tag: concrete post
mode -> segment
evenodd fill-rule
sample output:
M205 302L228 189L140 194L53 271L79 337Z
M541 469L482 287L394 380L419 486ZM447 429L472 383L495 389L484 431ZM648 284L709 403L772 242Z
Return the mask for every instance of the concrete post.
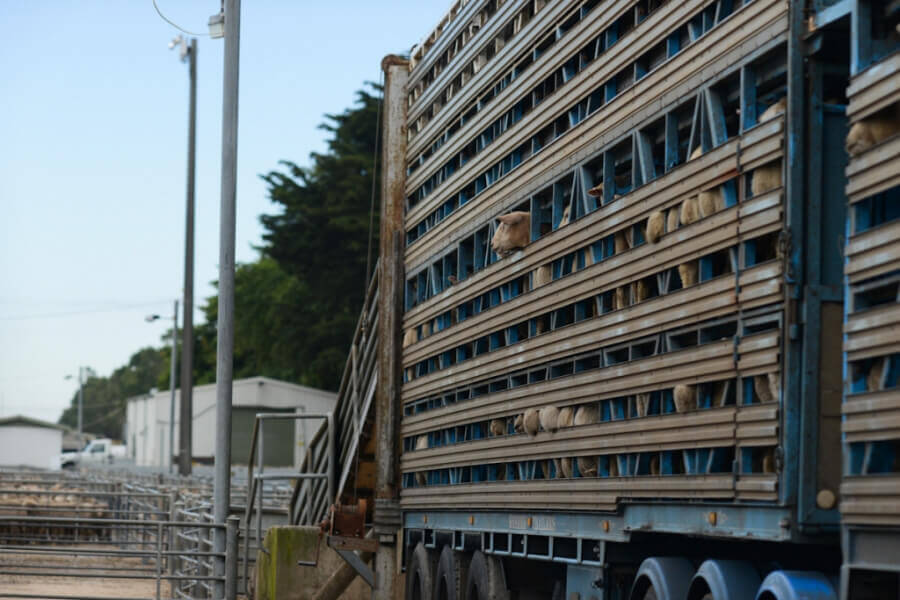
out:
M225 29L221 192L220 209L219 289L217 332L216 397L216 453L214 459L214 497L213 510L215 523L223 525L230 514L232 401L233 387L235 248L236 178L237 158L239 58L240 0L225 0ZM226 549L225 530L215 528L213 552L224 553ZM224 558L217 557L215 561L215 576L224 576L226 567ZM225 592L223 581L215 581L214 598L221 598Z
M392 600L400 595L397 583L397 559L396 534L400 526L399 495L399 457L401 446L399 431L399 394L402 381L401 346L404 228L403 224L405 189L407 126L407 84L409 72L408 60L390 54L381 63L385 75L383 122L380 251L378 330L378 387L376 393L376 477L374 519L374 532L379 544L375 559L375 585L372 596L374 600Z
M197 72L197 40L192 38L189 53L190 94L189 107L188 153L186 204L184 288L183 293L183 306L184 312L182 334L182 342L180 430L179 473L183 475L190 475L192 467L192 418L193 320L193 310L194 230L196 138Z

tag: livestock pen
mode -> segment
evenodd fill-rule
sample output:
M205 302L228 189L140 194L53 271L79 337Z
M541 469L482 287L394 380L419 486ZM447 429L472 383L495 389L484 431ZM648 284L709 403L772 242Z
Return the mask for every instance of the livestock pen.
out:
M111 469L73 472L47 472L24 470L0 471L0 598L213 598L216 585L221 585L227 599L247 591L247 583L238 567L241 544L253 548L249 562L253 562L258 544L254 530L241 527L236 515L223 524L215 523L211 513L212 483L207 477L188 478ZM286 519L290 487L272 484L266 494L258 497L268 513L276 513L281 508ZM242 513L247 500L247 487L239 482L232 489L232 504L236 514ZM224 554L212 551L212 538L214 530L224 530L228 544ZM223 570L215 568L218 560Z

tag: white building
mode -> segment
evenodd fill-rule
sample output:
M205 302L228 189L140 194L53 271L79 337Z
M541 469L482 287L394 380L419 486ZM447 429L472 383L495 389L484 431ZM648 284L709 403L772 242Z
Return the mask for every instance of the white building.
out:
M323 414L333 410L338 395L330 392L262 377L233 381L232 422L232 464L246 464L255 416L257 412L273 412ZM126 417L126 440L129 456L140 466L166 466L169 458L170 391L166 390L128 399ZM306 444L321 424L322 420L302 420L292 421L268 421L265 427L265 463L274 466L299 466ZM215 421L216 385L211 384L193 387L192 457L195 462L212 463L215 449ZM175 407L174 441L175 455L179 446L180 390L176 390Z
M45 469L59 469L59 456L62 452L62 443L64 426L23 416L13 416L0 419L0 466L13 467L29 467Z

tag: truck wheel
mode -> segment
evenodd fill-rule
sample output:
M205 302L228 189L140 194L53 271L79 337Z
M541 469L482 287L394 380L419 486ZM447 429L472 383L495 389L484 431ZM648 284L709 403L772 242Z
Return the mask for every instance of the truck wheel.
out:
M434 570L435 566L434 553L426 549L420 541L411 554L407 568L406 579L406 600L433 600L432 592L434 588Z
M438 561L435 577L434 600L464 600L463 592L467 576L469 558L466 554L452 550L450 546L444 546Z
M487 556L480 551L476 551L473 555L468 570L465 600L509 600L509 595L501 562L497 557Z

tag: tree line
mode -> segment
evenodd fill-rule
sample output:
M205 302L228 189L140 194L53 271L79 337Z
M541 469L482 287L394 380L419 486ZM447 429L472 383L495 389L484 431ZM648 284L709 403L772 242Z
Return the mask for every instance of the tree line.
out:
M320 127L330 133L325 153L311 153L309 168L285 160L261 178L267 183L267 194L280 210L259 216L264 230L258 261L237 265L235 276L235 325L234 378L265 376L336 392L364 296L373 188L376 195L371 233L373 253L378 253L379 186L372 183L381 171L376 150L376 125L382 89L370 83L367 89L357 91L355 104L341 113L328 115ZM162 337L162 346L142 348L108 376L91 376L84 384L83 430L113 438L121 437L127 398L147 393L151 388L168 389L171 329ZM215 294L202 303L203 322L195 325L193 379L196 386L216 381L216 331L218 298ZM66 426L77 427L77 391L58 421Z

